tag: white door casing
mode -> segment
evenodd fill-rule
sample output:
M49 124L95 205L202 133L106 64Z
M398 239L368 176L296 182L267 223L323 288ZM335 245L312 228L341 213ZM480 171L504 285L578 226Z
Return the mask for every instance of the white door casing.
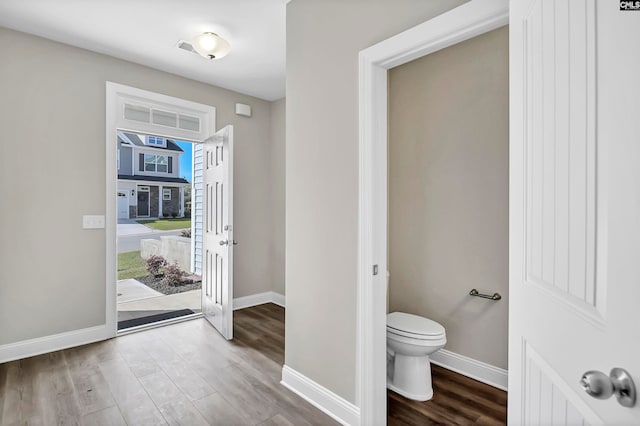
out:
M116 249L117 241L117 202L112 195L117 192L117 130L125 130L142 133L146 133L200 143L215 133L216 108L211 106L111 82L106 82L105 156L106 170L106 303L105 311L106 327L105 338L117 336L117 303L116 299L117 261ZM124 109L128 107L128 114Z
M368 426L386 424L387 413L386 406L386 301L387 211L387 70L508 24L508 0L472 0L419 25L361 51L359 57L359 219L358 242L357 325L357 372L356 403L360 410L360 424ZM374 264L380 272L376 275L372 274Z
M619 11L619 2L587 0L512 0L510 6L510 273L509 424L571 425L576 424L640 424L640 407L626 408L618 404L615 397L599 401L588 396L578 383L584 371L599 370L607 374L614 367L625 368L640 384L640 322L635 311L640 294L637 282L640 271L640 129L637 118L640 107L640 56L636 42L640 39L640 13Z
M202 308L205 318L227 339L233 339L233 197L233 126L228 125L204 142L203 149L204 159L203 176L204 202L204 229L203 233L204 251L202 282Z

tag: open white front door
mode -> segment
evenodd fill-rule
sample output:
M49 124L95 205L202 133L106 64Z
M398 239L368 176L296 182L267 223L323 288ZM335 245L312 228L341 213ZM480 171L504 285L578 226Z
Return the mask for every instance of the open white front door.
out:
M227 339L233 339L233 174L233 126L228 125L204 142L203 188L204 192L203 275L202 307L205 318Z
M640 406L626 407L619 403L615 394L606 400L596 399L586 393L580 379L589 369L603 372L608 384L610 371L616 367L628 370L636 385L640 385L640 195L640 12L620 11L620 1L571 0L511 0L510 5L511 128L510 233L510 311L509 424L562 425L587 424L640 425Z

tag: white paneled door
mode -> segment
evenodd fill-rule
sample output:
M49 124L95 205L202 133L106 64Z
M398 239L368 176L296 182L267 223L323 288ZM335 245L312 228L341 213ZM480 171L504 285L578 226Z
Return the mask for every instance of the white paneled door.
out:
M203 188L204 192L204 228L203 243L204 253L202 277L202 307L205 318L227 339L232 339L233 335L233 208L233 126L226 126L204 142Z
M596 375L581 383L584 372L597 370L606 389L610 384L609 373L614 367L627 370L636 384L640 384L640 318L637 307L640 300L640 17L640 11L622 11L618 0L511 0L510 5L511 168L510 193L510 309L509 423L515 425L640 424L640 406L624 407L616 397L625 393L615 381L613 396L603 400L592 397L582 388L590 382L593 390Z

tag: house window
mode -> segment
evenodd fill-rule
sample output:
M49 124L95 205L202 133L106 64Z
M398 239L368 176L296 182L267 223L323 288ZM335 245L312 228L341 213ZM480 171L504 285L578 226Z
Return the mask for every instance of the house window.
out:
M163 146L165 146L165 142L164 138L153 136L148 136L148 140L147 141L148 145Z
M165 173L168 172L168 157L164 155L144 154L144 170L148 172L161 172Z
M171 200L171 190L170 188L166 188L164 189L163 190L163 200L167 201Z

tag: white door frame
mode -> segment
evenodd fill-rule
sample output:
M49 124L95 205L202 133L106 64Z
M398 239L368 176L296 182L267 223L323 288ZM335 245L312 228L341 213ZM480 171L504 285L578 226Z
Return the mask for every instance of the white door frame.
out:
M508 24L508 0L473 0L435 18L381 42L360 52L359 59L359 217L358 254L356 371L356 403L360 410L360 425L386 424L386 316L387 196L387 71L392 68ZM372 274L376 264L377 275Z
M211 106L107 81L106 86L106 114L105 131L106 190L105 211L106 261L106 306L105 315L107 338L117 336L117 298L116 294L117 270L117 197L112 197L117 191L117 156L118 146L116 134L118 130L127 130L136 132L156 134L160 136L179 139L198 143L203 141L215 133L216 108ZM122 111L124 101L147 107L157 108L200 118L200 128L198 132L151 124L134 123L126 119Z

